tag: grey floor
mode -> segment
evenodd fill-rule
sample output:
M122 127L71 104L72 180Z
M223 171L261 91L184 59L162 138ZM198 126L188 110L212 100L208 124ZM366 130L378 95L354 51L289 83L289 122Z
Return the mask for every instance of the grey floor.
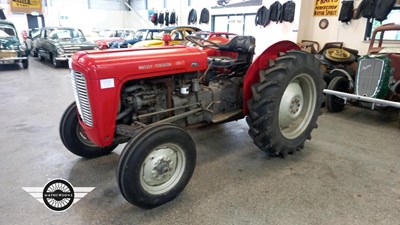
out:
M284 159L268 157L254 146L247 134L247 126L244 120L190 131L197 145L198 159L194 175L183 193L176 200L151 210L144 210L131 205L120 194L116 180L116 166L123 146L119 146L112 154L98 159L86 160L69 153L63 146L58 135L59 120L64 110L73 99L67 68L54 69L49 63L42 63L31 57L28 71L15 66L0 66L0 73L0 154L0 224L191 224L353 224L400 224L400 145L397 113L386 113L364 110L349 106L342 114L332 114L325 111L319 119L319 128L313 132L313 139L306 143L304 150ZM76 187L95 187L95 189L64 213L52 212L24 191L21 187L42 187L50 180L55 178L67 179Z

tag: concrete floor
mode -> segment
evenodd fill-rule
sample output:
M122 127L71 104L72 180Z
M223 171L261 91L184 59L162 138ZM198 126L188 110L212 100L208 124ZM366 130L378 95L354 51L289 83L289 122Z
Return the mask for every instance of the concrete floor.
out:
M22 70L17 66L0 66L0 144L0 169L0 224L185 224L353 224L400 224L400 158L398 114L378 112L349 107L341 114L332 114L325 111L319 119L319 128L314 131L312 141L306 143L304 150L284 159L268 157L254 146L247 134L247 126L244 120L190 131L197 145L198 159L194 175L183 193L176 200L151 210L144 210L131 205L120 194L116 180L116 166L123 146L119 146L112 154L98 159L86 160L69 153L61 143L58 133L59 120L64 110L73 99L67 68L55 69L48 63L44 64L31 57L29 70ZM76 187L97 187L65 213L52 212L24 191L21 187L43 187L50 179L63 178L68 180Z

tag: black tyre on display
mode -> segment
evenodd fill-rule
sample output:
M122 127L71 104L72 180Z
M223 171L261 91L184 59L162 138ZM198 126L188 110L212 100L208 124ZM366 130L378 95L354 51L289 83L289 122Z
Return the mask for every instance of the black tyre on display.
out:
M340 112L344 110L345 104L344 100L334 95L326 95L326 102L327 108L329 112ZM348 93L349 91L349 82L346 78L342 77L336 77L334 78L333 78L329 85L327 89Z
M325 85L320 67L320 62L311 54L300 51L289 51L282 56L278 57L275 61L271 62L268 69L260 71L260 81L252 86L253 97L248 102L249 114L246 119L249 126L249 135L260 149L272 155L276 155L285 156L287 153L291 153L304 147L304 141L311 139L311 131L317 127L316 121L321 113L321 105L323 98L323 89Z
M113 144L109 146L105 147L100 147L91 142L87 137L78 121L78 113L77 108L75 102L67 108L63 115L61 119L59 130L60 136L62 141L64 145L68 150L76 155L87 158L92 158L101 156L106 155L112 152L119 144Z
M117 177L120 190L125 199L132 204L136 205L143 208L152 208L173 200L178 195L182 192L188 183L194 171L196 160L196 152L195 145L191 137L184 129L172 124L164 124L160 125L147 127L130 140L122 152L117 169Z

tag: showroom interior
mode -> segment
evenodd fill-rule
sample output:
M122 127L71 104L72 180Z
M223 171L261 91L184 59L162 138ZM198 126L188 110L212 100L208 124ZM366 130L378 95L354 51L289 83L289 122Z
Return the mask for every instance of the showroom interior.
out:
M400 0L86 0L0 0L0 113L1 133L0 185L1 189L0 220L2 224L314 224L398 224L400 220L400 149L397 141L400 131Z

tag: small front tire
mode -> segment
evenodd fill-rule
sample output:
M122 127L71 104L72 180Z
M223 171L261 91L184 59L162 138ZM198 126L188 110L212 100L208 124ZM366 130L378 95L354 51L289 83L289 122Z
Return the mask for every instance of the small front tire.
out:
M194 171L196 160L196 152L195 145L191 137L184 129L172 124L165 124L147 127L129 141L122 153L118 165L117 174L118 184L121 192L126 200L132 204L144 208L152 208L161 205L174 199L182 192L188 183Z
M59 131L61 139L64 145L68 150L76 155L86 158L93 158L109 154L119 145L117 144L113 144L109 146L105 147L101 147L97 146L88 139L81 126L78 121L78 113L77 108L75 102L67 108L62 117L60 124Z

